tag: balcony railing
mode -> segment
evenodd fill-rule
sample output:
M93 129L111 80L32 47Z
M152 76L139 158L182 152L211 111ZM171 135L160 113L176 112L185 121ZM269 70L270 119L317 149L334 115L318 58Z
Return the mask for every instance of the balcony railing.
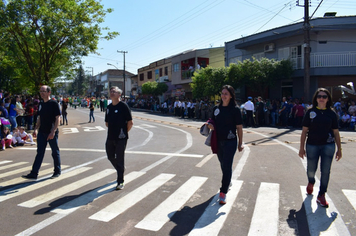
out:
M312 68L329 67L347 67L356 66L356 52L347 52L345 53L311 53L310 56L310 67ZM295 58L290 58L293 63L294 70L295 69L303 69L304 67L303 57L299 57Z
M183 80L187 79L191 79L192 75L193 77L194 71L195 70L182 70L181 73L181 79Z

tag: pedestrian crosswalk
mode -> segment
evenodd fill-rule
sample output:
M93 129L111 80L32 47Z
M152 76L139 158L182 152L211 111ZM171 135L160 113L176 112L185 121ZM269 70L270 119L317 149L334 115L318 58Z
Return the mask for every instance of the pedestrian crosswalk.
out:
M54 180L49 178L41 181L32 181L30 185L26 179L19 180L18 176L30 169L30 163L24 162L0 161L1 178L9 179L0 183L0 203L12 199L19 207L29 210L51 202L83 187L90 184L98 183L103 179L108 177L114 179L116 174L115 169L106 169L95 172L91 166L78 166L78 168L63 166L70 169ZM86 216L88 222L100 222L106 224L113 222L126 212L153 195L162 193L162 188L180 177L171 173L160 173L149 179L144 179L148 172L140 171L133 171L125 175L125 183L128 187L135 180L141 179L142 184L131 190L121 190L118 198L110 201L105 205L96 206L96 211ZM197 192L205 188L209 177L203 176L191 176L175 186L174 190L170 191L167 198L157 203L150 209L145 209L145 213L139 216L140 220L131 226L137 229L153 232L159 232L172 218L178 212L189 202L197 198ZM251 216L248 235L252 236L265 235L284 235L279 232L280 222L281 187L279 183L271 183L263 182L259 184ZM346 236L351 235L342 217L342 213L338 211L329 196L326 197L330 204L330 208L321 208L316 204L315 195L306 195L305 190L306 186L300 186L300 200L304 206L309 229L310 235L321 235ZM237 213L231 213L236 206L239 194L245 181L233 179L228 195L227 204L219 206L217 192L214 196L196 221L188 235L218 235L231 215ZM105 198L117 186L115 181L103 184L97 184L96 188L85 192L52 209L48 217L23 231L14 233L20 235L30 235L52 225L85 206L100 198ZM342 193L348 199L350 207L356 212L356 190L343 189ZM15 200L35 191L42 193L37 195L23 201ZM48 170L53 171L50 164L44 163L41 170L41 174L47 174ZM44 192L40 191L56 183L61 186ZM12 182L11 178L17 180ZM7 188L7 184L12 185Z

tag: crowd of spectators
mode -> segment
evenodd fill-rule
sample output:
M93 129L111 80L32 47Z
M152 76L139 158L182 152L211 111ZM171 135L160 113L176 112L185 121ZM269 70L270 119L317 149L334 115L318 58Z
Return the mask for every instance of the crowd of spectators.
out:
M237 101L241 109L243 115L244 127L258 127L265 126L287 128L301 128L303 118L307 110L312 107L311 102L305 103L299 98L283 97L281 100L277 99L264 99L260 97L253 98L249 97L253 105L253 123L247 121L247 109L244 108L246 103L242 103L241 101ZM176 116L181 118L185 118L206 121L212 114L213 107L217 104L218 101L211 101L208 99L171 98L170 98L160 103L158 98L149 97L149 98L128 99L127 102L130 107L144 109ZM346 101L340 99L334 103L334 109L339 117L339 128L343 130L355 130L356 110L355 100L350 99Z

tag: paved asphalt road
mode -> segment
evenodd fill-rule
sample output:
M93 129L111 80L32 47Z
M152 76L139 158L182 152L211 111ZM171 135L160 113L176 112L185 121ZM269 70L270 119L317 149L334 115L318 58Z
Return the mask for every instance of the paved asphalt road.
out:
M298 157L300 130L266 128L244 129L244 152L236 153L233 169L232 185L227 196L227 204L223 206L218 205L217 199L221 176L220 166L216 156L211 154L210 148L204 145L205 138L198 133L203 122L133 110L134 126L130 132L126 155L125 189L118 191L114 190L116 176L106 156L104 148L106 136L106 129L103 119L105 113L95 110L96 123L88 123L89 109L68 109L69 126L60 126L60 144L63 173L58 179L49 179L53 171L53 164L49 148L37 181L26 181L19 176L29 172L36 152L35 146L26 146L0 152L0 235L61 235L242 235L279 235L283 236L296 235L338 235L342 236L356 235L356 186L355 168L356 132L342 132L343 160L333 163L327 198L330 204L328 209L318 207L315 202L318 186L317 182L313 195L307 197L305 190L307 179L305 172L306 161Z

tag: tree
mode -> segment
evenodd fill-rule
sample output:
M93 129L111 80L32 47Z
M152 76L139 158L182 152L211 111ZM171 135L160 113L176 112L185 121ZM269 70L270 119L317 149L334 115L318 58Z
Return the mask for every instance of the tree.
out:
M77 94L77 95L82 96L86 95L87 87L88 89L88 79L82 66L81 64L77 70L77 74L72 84L72 91Z
M142 86L142 93L148 95L158 96L163 94L164 93L168 90L168 86L164 83L150 82L151 81L144 83Z
M239 88L246 86L260 94L264 94L266 88L273 86L278 80L290 78L293 72L293 68L292 63L288 60L277 61L273 59L262 58L261 60L252 59L252 61L247 59L237 64L232 64L228 67L214 68L208 67L200 70L194 74L191 85L193 96L197 98L208 96L213 96L219 94L221 88L224 84L228 84L235 88Z
M12 54L8 57L15 68L18 68L16 72L19 78L25 79L30 87L35 90L42 84L47 84L52 85L54 79L73 67L80 62L80 58L96 51L98 42L101 34L103 30L110 30L107 28L102 28L98 25L103 22L106 14L112 12L112 9L104 10L103 6L96 0L12 0L7 3L1 0L0 7L0 29L4 36L0 38L3 49L4 48ZM116 32L107 32L107 35L102 38L109 40L114 38L119 34Z
M192 82L190 85L192 89L193 96L196 98L200 98L202 97L218 95L220 92L223 85L226 84L227 80L227 73L228 71L226 67L215 68L208 66L208 67L200 69L199 71L195 72L193 77L192 78Z

